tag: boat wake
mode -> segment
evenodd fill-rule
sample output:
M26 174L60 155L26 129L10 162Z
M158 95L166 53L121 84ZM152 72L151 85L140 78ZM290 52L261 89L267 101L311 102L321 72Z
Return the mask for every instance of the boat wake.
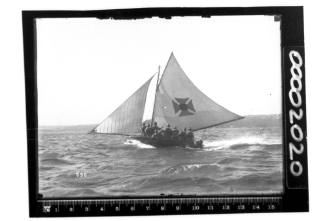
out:
M220 151L225 149L236 150L247 149L251 151L260 150L267 147L268 148L273 147L277 145L281 145L281 142L279 142L275 140L269 140L259 137L239 137L241 138L222 140L204 141L203 144L203 149L199 149L190 147L185 147L185 149L195 150L200 151ZM143 143L140 141L132 139L129 139L124 142L125 145L134 146L141 149L154 149L157 147L147 144Z
M252 147L252 151L255 146L262 147L269 147L279 145L281 145L281 142L279 142L267 140L261 137L241 137L239 138L226 140L222 140L206 141L203 142L204 146L203 150L206 151L217 151L225 149L243 149L247 148Z
M154 149L157 148L153 146L148 144L145 144L137 140L131 139L129 139L125 141L124 144L127 145L135 146L142 149Z

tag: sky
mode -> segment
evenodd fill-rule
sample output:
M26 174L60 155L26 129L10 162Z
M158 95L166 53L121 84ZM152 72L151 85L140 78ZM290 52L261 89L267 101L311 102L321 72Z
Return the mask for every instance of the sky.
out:
M281 89L281 59L280 36L280 23L274 21L273 16L215 16L210 18L192 17L174 17L170 19L155 18L134 20L100 20L92 18L46 19L37 19L37 69L39 125L67 125L98 124L121 104L148 79L158 71L158 65L163 70L172 51L187 75L198 88L218 104L239 115L274 114L280 114L282 110Z

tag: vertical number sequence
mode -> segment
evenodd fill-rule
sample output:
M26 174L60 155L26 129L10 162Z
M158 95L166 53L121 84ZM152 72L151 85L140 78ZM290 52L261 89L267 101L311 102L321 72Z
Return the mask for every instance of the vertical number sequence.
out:
M296 160L296 155L301 155L304 151L304 145L301 143L303 139L303 133L302 129L297 122L298 122L304 117L303 109L301 108L302 104L302 98L301 94L302 86L302 72L301 68L303 64L303 61L300 53L292 49L289 53L289 57L292 65L290 69L291 76L290 83L289 99L292 107L289 111L289 120L291 125L290 131L293 142L289 142L289 158L291 162L289 168L292 175L296 177L302 175L303 171L303 167L302 163L298 160Z

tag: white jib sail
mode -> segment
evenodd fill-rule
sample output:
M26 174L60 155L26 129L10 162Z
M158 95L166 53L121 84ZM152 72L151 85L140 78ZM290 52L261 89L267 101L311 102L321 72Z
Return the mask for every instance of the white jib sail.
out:
M156 95L153 119L157 122L159 126L164 127L168 124L181 130L185 128L192 128L192 130L198 130L228 122L242 118L242 117L228 110L214 102L197 88L186 75L178 63L172 52L160 81Z
M127 135L139 134L141 131L142 121L147 94L148 88L151 81L153 77L152 77L144 84L121 105L113 112L101 123L94 128L91 132L100 133L118 134Z

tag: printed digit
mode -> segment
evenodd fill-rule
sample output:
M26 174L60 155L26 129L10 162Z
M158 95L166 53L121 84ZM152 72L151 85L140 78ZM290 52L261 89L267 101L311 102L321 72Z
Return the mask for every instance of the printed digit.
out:
M289 143L290 159L291 160L293 160L293 152L299 155L303 153L304 149L304 145L302 144L301 143L299 148L297 148L293 143Z

